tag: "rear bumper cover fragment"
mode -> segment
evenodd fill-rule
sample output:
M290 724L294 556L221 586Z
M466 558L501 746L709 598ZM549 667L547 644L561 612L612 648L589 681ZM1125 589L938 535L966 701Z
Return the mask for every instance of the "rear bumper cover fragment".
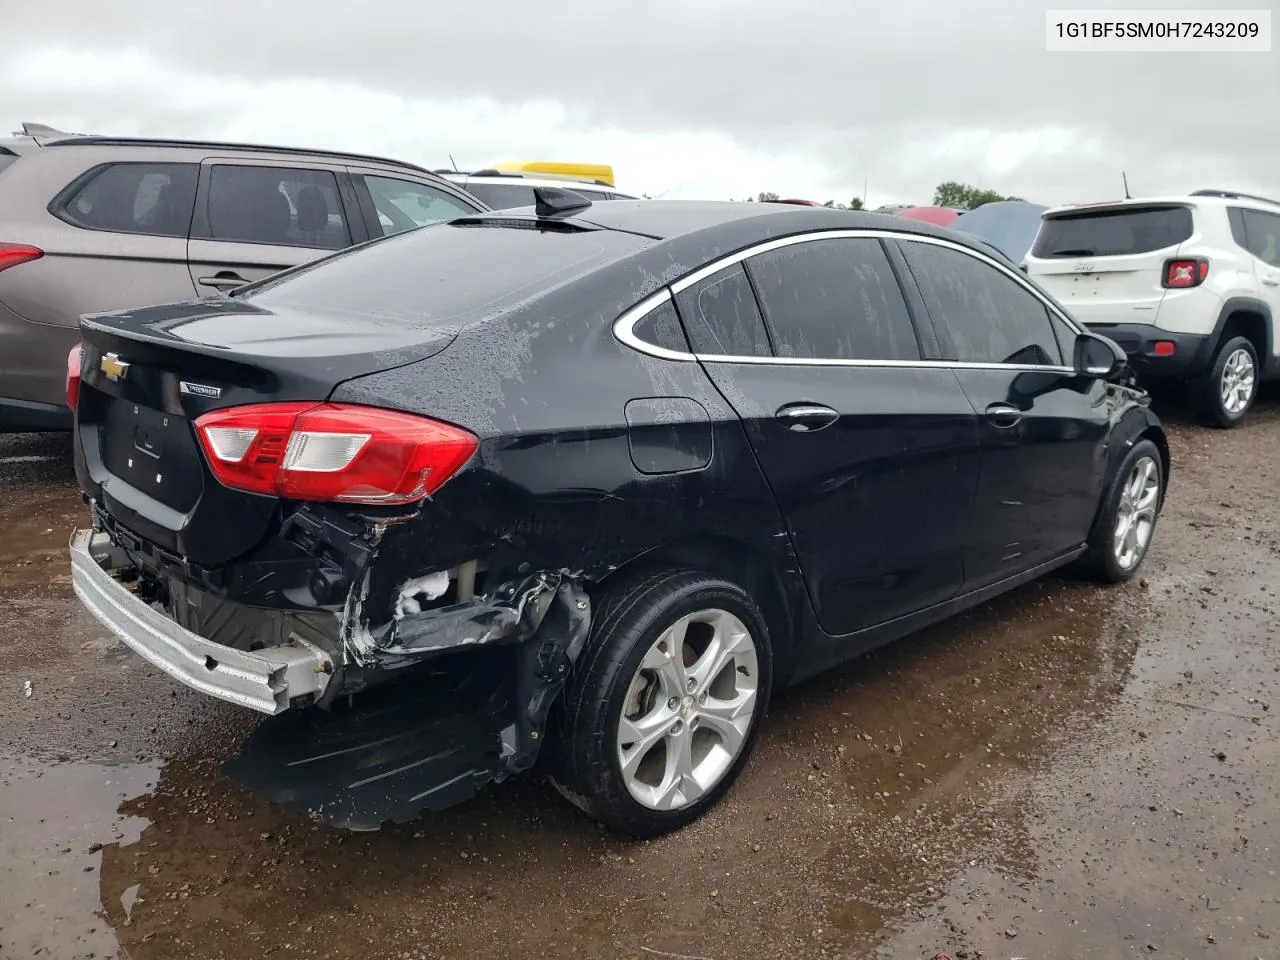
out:
M73 589L87 610L137 654L182 683L204 693L272 716L284 712L297 697L319 698L324 692L332 675L332 664L325 652L304 643L249 652L214 643L178 625L165 614L151 607L110 574L110 570L131 565L127 555L112 545L108 535L88 529L74 530L70 543Z

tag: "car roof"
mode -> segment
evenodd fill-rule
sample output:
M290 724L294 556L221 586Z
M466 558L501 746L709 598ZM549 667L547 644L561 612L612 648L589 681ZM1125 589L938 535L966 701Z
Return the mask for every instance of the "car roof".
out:
M1098 210L1148 207L1154 205L1240 204L1270 207L1280 207L1280 201L1246 193L1213 189L1204 189L1183 194L1128 198L1060 206L1047 209L1044 214L1046 218L1059 217L1075 213L1086 213L1094 209Z
M86 135L73 134L41 140L44 147L96 146L179 149L186 148L239 151L237 152L276 154L301 158L311 156L354 162L390 166L439 177L426 168L403 161L370 155L335 150L217 141Z
M827 230L888 230L900 233L943 238L982 250L969 238L928 223L884 214L784 204L737 201L619 200L595 204L556 219L647 236L659 240L669 240L700 233L714 234L714 245L745 246L786 235ZM529 221L532 208L525 207L474 215L477 219Z

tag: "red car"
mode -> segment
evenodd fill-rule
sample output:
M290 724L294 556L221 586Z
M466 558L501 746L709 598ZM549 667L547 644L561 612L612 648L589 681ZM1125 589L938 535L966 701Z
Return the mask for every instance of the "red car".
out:
M942 227L949 227L964 211L955 208L936 206L920 206L908 208L898 212L895 216L916 220L924 221Z

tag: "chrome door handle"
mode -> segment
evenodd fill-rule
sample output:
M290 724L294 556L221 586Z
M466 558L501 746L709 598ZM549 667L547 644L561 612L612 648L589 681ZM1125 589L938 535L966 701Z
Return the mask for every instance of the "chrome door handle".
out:
M839 412L824 405L804 403L796 403L783 406L776 411L775 417L790 430L798 432L812 432L824 428L839 419Z
M1269 286L1280 286L1280 279L1270 277L1262 278L1262 283Z
M986 417L994 426L1002 428L1009 428L1017 425L1022 420L1022 413L1018 408L1006 403L993 403L986 408L985 413Z
M246 284L248 281L231 271L223 271L211 276L199 278L197 282L203 286L212 287L220 290L231 289Z

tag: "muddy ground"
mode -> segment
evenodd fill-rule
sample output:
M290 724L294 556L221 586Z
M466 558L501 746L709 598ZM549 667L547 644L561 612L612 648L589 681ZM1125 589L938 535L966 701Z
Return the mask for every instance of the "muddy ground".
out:
M0 437L0 957L315 957L764 958L929 958L942 949L959 958L1275 957L1280 941L1280 657L1275 644L1280 582L1280 396L1270 394L1241 429L1228 433L1192 427L1178 409L1166 410L1174 447L1173 489L1141 580L1109 591L1056 578L1029 587L804 686L776 702L755 756L730 798L692 829L651 843L622 842L589 823L539 782L506 783L460 809L375 833L340 833L245 794L218 771L256 719L178 687L108 638L71 597L65 547L69 528L83 516L62 437Z

